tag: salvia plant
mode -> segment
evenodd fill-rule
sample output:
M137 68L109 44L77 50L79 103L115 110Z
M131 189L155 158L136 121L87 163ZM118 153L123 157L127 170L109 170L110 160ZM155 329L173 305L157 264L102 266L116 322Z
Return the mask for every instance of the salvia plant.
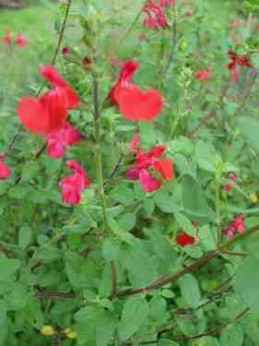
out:
M13 95L8 94L4 87L0 94L1 109L0 204L1 223L0 258L0 344L5 346L22 345L106 346L141 345L245 346L259 345L259 215L259 152L258 88L259 58L257 4L252 1L223 1L151 0L126 2L69 0L61 1L55 26L57 41L55 46L43 44L36 65L34 59L31 67L27 52L33 49L33 39L25 32L6 29L1 38L1 61L4 66L3 85L8 85L16 72L17 86L12 85Z

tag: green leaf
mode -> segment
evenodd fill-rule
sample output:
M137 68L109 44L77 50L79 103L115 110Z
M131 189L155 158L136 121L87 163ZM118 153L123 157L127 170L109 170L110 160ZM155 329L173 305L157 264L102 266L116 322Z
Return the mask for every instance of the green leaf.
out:
M234 288L236 292L245 302L251 310L253 312L259 317L259 276L254 274L257 273L259 266L259 258L252 256L248 256L243 262L237 269L236 276L234 282Z
M196 146L195 151L197 159L197 164L198 162L199 167L205 170L212 172L216 172L215 162L215 158L211 149L209 145L203 141L199 140Z
M115 189L111 192L111 197L116 201L124 205L130 205L134 202L135 198L134 192L131 189L124 185L122 185Z
M135 213L124 213L119 219L119 223L122 228L126 231L130 231L131 230L135 227L136 221L136 217Z
M181 293L184 299L188 305L189 306L194 309L198 307L200 300L201 297L199 288L198 283L196 279L193 275L189 274L186 274L181 278L178 280Z
M189 175L185 175L182 180L182 202L184 210L192 216L195 217L195 216L200 217L206 217L211 216L212 212L208 205L204 194L201 188L197 182L190 176Z
M159 209L166 213L174 213L178 210L177 205L176 199L166 191L164 190L160 190L155 193L154 198L156 204Z
M40 169L39 164L35 161L31 160L31 161L26 162L24 166L23 165L22 176L22 180L25 181L29 181L37 175Z
M1 273L0 277L0 281L5 281L11 278L20 267L21 266L21 262L15 259L1 258L0 259L0 273Z
M127 300L123 308L121 320L118 326L118 330L119 338L123 341L128 339L135 333L145 324L146 324L148 319L149 313L149 306L145 299L137 297L131 297L127 299Z
M158 346L178 346L180 345L176 342L172 341L168 339L161 339L160 341L159 339Z
M103 256L105 260L107 262L115 260L118 258L120 251L119 244L115 241L117 240L110 239L106 239L103 244L102 251Z
M156 136L157 138L156 132L152 123L150 122L145 122L141 121L139 124L140 135L142 144L144 148L148 148L156 143Z
M220 346L220 345L217 339L209 336L204 336L206 337L199 338L199 339L194 341L192 346Z
M179 227L186 232L191 235L194 236L196 235L196 229L192 224L190 220L184 215L180 213L176 213L175 216L176 221Z
M241 131L249 144L256 150L259 151L259 135L258 137L259 129L259 121L256 119L248 117L242 117L237 120L237 121Z
M31 244L33 236L33 232L31 228L28 226L24 226L20 228L18 236L18 243L19 245L23 250Z
M242 346L243 344L243 339L244 337L243 332L240 326L236 324L231 324L227 326L223 331L220 338L220 345L223 346Z

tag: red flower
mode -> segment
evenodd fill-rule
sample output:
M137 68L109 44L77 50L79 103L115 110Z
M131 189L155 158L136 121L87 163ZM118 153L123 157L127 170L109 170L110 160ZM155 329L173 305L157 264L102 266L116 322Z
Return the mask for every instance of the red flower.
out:
M228 178L228 179L234 182L238 181L237 180L237 176L234 172L230 172L230 174L229 172L227 176Z
M177 244L181 246L184 246L191 245L195 244L196 240L196 238L190 235L185 232L181 232L177 235L176 240Z
M71 52L70 48L66 46L64 46L61 51L64 56L66 56L70 54Z
M81 136L78 130L70 124L66 123L62 128L57 131L50 134L47 138L47 150L49 155L54 158L59 158L63 156L66 152L66 147L77 143L81 140Z
M202 81L212 78L212 74L210 68L208 68L206 69L197 71L194 76L197 80Z
M124 64L119 75L118 82L114 85L109 94L110 101L114 104L117 104L120 111L124 117L130 120L138 121L145 120L145 121L152 120L158 116L162 109L162 95L157 91L152 89L148 90L141 90L139 87L132 83L132 79L134 72L139 68L138 62L134 60L127 60Z
M143 12L146 13L147 17L143 20L143 25L153 29L161 28L164 29L168 26L167 16L166 18L164 4L170 2L168 1L161 1L159 2L163 5L155 3L153 0L147 0L147 1L143 8Z
M41 75L45 78L52 84L53 88L37 98L26 96L21 99L17 108L17 113L20 120L25 127L31 132L46 136L58 130L63 126L64 126L68 117L68 110L77 106L79 102L79 97L67 81L60 76L53 66L45 65L40 71Z
M15 41L15 42L18 46L23 47L29 44L29 42L21 31L20 30L17 34Z
M81 166L74 160L71 160L67 161L67 167L73 171L73 174L70 175L64 178L60 181L59 185L62 191L62 201L70 204L73 205L80 203L81 199L81 194L85 188L89 186L90 182L88 175L87 175L82 166Z
M161 187L162 183L160 180L154 177L150 174L148 170L144 169L141 169L139 173L139 181L142 187L143 191L147 192L151 192L155 191Z
M2 38L2 43L7 44L5 45L10 45L12 43L11 30L5 30L5 33L3 37Z
M0 179L3 179L8 178L11 173L11 169L6 165L5 164L3 160L4 159L4 155L0 155Z
M89 67L90 63L91 65L91 60L88 58L86 56L83 60L83 64L85 67Z
M161 175L164 180L172 180L174 177L174 169L172 161L170 159L166 158L167 159L161 159L154 162L154 167Z
M48 80L51 85L55 88L58 88L62 90L64 94L67 108L70 109L77 107L80 101L78 94L76 93L72 87L58 72L53 65L45 65L40 69L40 73L44 78Z
M221 184L221 186L222 190L227 191L227 192L232 191L233 187L231 184L228 183L225 183Z
M167 7L175 5L176 0L159 0L159 5L162 7Z
M231 60L227 65L227 68L232 71L231 78L234 81L238 81L240 72L239 71L237 68L239 66L247 67L251 67L252 66L249 58L247 55L239 55L234 52L235 51L230 50L229 49L228 54Z
M171 160L167 158L161 158L163 154L166 149L166 147L162 145L158 145L152 148L150 151L146 152L139 148L139 138L135 135L131 142L131 151L133 151L135 155L135 161L133 165L128 169L126 173L126 177L131 180L139 181L142 187L145 192L151 192L156 190L160 188L162 184L160 180L152 176L149 169L154 169L162 175L163 180L170 180L174 178L173 164Z
M243 233L245 229L244 218L245 216L242 214L235 216L234 218L228 226L223 230L224 234L228 237L230 237L234 236L235 232L239 233Z

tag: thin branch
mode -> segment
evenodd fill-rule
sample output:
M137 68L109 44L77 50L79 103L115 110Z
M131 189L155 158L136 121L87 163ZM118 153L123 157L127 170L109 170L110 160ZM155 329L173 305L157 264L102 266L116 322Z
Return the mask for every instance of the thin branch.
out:
M254 234L259 231L259 225L257 225L244 233L237 235L221 245L217 250L211 251L203 255L202 257L192 264L182 269L177 272L157 280L147 285L142 287L124 290L117 292L117 296L123 296L134 295L140 293L145 293L161 287L167 284L175 281L187 273L193 272L200 267L204 265L219 255L227 249L238 241L246 238Z
M40 297L45 297L62 298L68 299L71 298L75 298L75 294L72 292L65 292L50 290L42 290L36 289L35 292L35 296Z

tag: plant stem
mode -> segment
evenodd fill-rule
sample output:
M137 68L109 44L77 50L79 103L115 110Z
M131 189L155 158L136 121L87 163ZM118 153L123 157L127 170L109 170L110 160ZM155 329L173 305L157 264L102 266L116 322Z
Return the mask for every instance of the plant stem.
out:
M98 192L101 205L102 211L104 230L107 234L109 228L108 221L107 209L107 205L103 187L104 183L103 174L103 170L102 155L100 145L100 123L99 100L99 94L98 75L94 70L92 74L93 80L93 100L94 110L93 114L94 124L94 132L96 144L95 152L96 168L97 177L98 185Z
M220 206L220 187L219 180L216 176L215 183L215 209L216 215L217 233L217 245L219 248L221 241L221 223Z

